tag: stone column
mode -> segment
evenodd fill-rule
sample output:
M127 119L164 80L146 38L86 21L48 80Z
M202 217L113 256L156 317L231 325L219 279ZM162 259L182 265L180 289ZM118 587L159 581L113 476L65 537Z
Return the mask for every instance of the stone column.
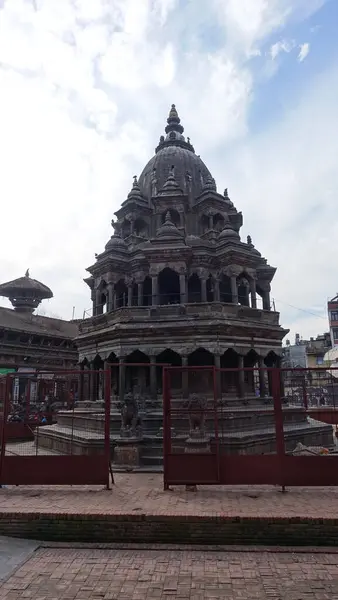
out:
M234 275L232 275L231 278L231 289L232 299L232 303L237 304L238 304L238 296L237 277Z
M213 228L213 216L211 215L209 215L208 220L209 223L208 224L209 230L212 230Z
M206 285L207 281L206 278L201 278L201 296L202 302L206 302L207 300L207 292Z
M266 395L266 389L265 372L264 370L262 371L261 369L265 369L265 365L263 357L259 357L259 360L258 365L260 370L259 371L259 379L260 395L263 399Z
M103 313L103 308L101 300L101 292L100 290L96 290L95 295L96 313L96 315L99 315Z
M244 283L243 282L243 286L245 289L245 295L244 306L250 307L250 285L248 281L246 279Z
M124 357L120 357L119 362L119 398L120 402L123 402L124 398L125 388L125 378L126 372L125 374L126 369Z
M182 370L182 390L183 398L187 398L189 394L189 371L185 369L186 370ZM182 367L186 367L188 364L188 357L186 356L182 356Z
M129 284L128 287L128 292L127 303L128 307L131 307L132 305L132 298L133 288L132 284Z
M180 300L181 304L187 303L186 302L186 275L184 274L180 274Z
M215 354L214 357L214 362L216 369L216 398L220 398L221 396L221 379L220 362L220 358L221 358L219 354Z
M241 355L239 355L238 368L239 366L239 394L240 398L244 398L244 389L245 385L244 378L244 370L243 372L244 364L244 357Z
M270 311L271 309L270 296L270 292L269 290L265 290L262 298L263 302L263 309L266 310Z
M155 275L153 276L152 277L152 305L155 306L158 304L158 277L159 276Z
M108 287L107 308L107 312L111 312L113 309L114 303L113 305L114 300L113 295L114 297L114 284L109 282Z
M156 361L156 357L157 356L154 355L150 356L150 391L152 399L157 397L157 372Z
M81 402L83 401L84 389L84 365L82 362L80 365L80 369L78 387L78 401Z
M251 307L256 309L257 307L256 288L256 284L255 280L251 280L250 283L251 302Z
M217 279L215 279L215 283L214 298L215 301L218 302L220 301L220 281Z
M138 283L138 306L142 306L143 304L143 282L139 282L141 283Z
M91 295L92 305L92 315L93 317L96 316L96 295L95 291L92 291Z
M89 398L90 402L95 402L95 398L96 380L97 375L96 371L95 374L93 371L95 367L93 362L90 363L90 367L91 373L90 371L89 391Z

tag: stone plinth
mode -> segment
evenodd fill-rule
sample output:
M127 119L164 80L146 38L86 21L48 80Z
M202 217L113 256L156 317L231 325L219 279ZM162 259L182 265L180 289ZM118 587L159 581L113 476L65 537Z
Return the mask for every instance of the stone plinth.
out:
M185 442L185 453L196 454L210 453L210 439L206 435L204 431L199 429L191 430L189 436Z
M139 439L135 438L121 438L118 442L115 448L114 453L114 463L119 466L134 467L138 467L140 463L140 454Z

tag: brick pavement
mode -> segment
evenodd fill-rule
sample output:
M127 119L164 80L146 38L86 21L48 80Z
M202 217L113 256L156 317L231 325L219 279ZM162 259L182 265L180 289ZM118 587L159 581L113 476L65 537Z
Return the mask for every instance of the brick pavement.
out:
M290 488L286 493L282 493L279 488L268 486L242 486L230 488L226 486L200 486L197 492L186 492L184 487L177 486L170 492L163 492L163 478L161 474L115 474L116 485L109 491L96 486L71 487L29 486L0 489L0 513L76 514L125 515L174 515L238 517L281 518L290 518L294 517L322 519L329 518L338 520L338 488Z
M37 600L100 600L225 600L257 599L262 600L336 600L338 596L338 554L325 553L277 552L240 552L170 551L166 550L150 551L141 549L129 550L67 549L40 549L0 587L0 600L18 600L30 598Z

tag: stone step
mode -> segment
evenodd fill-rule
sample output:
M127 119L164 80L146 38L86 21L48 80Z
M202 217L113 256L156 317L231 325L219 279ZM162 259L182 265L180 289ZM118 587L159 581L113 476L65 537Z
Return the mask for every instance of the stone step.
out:
M153 456L145 455L147 456L142 456L142 463L146 466L163 466L163 456Z

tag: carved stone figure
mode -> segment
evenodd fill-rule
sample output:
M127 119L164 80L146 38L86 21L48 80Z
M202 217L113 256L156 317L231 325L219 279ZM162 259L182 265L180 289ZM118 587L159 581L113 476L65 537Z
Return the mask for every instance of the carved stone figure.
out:
M199 434L200 436L205 434L205 413L207 406L207 397L202 397L197 394L191 394L188 399L184 403L184 408L186 408L188 412L189 423L190 429L190 435L194 434Z
M132 393L125 394L125 395L121 410L121 418L122 422L121 427L121 437L140 437L142 430L141 423L141 419L139 415L139 411L138 404Z

